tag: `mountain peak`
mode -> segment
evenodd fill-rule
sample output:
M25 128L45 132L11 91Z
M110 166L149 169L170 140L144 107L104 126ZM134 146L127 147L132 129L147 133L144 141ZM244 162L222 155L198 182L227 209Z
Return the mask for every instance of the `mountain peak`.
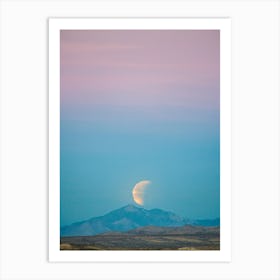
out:
M188 224L188 221L184 218L179 216L174 213L157 208L149 210L142 207L138 207L132 204L129 204L118 209L112 211L102 216L98 217L94 217L88 220L80 222L67 226L61 228L61 236L87 236L99 234L107 232L124 232L141 227L151 226L158 227L178 227ZM204 220L199 221L192 221L192 224L195 224L195 222L199 225L213 225L213 221Z
M138 207L136 207L136 206L132 204L129 204L121 208L127 211L134 211L142 208Z
M112 211L100 217L96 217L78 224L74 224L61 228L61 236L86 235L93 235L103 233L109 231L126 231L140 227L145 226L181 226L185 224L184 219L176 215L170 215L170 212L158 209L152 210L148 210L142 207L138 207L129 203L128 205Z

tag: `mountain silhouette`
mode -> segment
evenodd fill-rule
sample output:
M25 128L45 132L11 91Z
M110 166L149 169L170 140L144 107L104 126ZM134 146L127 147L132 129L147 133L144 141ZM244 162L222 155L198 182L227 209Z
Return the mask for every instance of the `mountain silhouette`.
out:
M181 226L185 224L186 220L175 214L171 212L158 209L153 209L149 210L131 205L128 205L113 211L103 216L95 217L85 221L75 223L61 228L61 236L85 236L94 235L111 231L116 231L123 232L140 227L147 226Z
M202 225L206 223L208 225L217 225L217 221L213 220L189 220L181 217L171 212L158 209L154 209L148 210L144 208L140 208L133 205L128 205L108 213L103 216L95 217L88 220L83 221L71 224L72 225L61 227L60 232L61 236L91 236L108 232L125 232L136 229L142 227L148 226L161 227L178 227L183 226L187 224L191 224ZM204 221L201 223L198 221Z

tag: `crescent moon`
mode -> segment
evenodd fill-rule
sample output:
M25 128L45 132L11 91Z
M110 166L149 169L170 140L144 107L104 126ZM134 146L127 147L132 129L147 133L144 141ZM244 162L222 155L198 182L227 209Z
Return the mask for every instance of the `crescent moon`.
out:
M144 180L139 182L138 182L134 187L132 191L132 195L134 200L137 204L142 206L144 203L144 198L143 198L146 187L152 182L148 180Z

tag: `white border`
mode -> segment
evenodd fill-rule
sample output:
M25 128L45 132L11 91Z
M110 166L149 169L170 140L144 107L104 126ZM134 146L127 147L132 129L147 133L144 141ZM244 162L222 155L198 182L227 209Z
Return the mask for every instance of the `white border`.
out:
M212 19L163 18L113 18L109 19L105 18L85 19L56 19L49 19L49 261L98 262L108 262L112 261L123 262L150 262L154 261L161 262L229 262L231 258L231 146L231 52L231 22L230 18ZM221 75L220 80L220 156L220 195L221 205L220 209L221 227L221 247L219 251L149 251L148 253L145 251L60 251L60 223L59 219L60 185L60 176L59 172L60 161L59 157L60 143L59 139L60 119L60 29L69 29L73 30L82 29L86 30L97 29L123 29L127 30L154 29L178 29L207 30L216 29L220 30L220 41L221 57L220 71Z

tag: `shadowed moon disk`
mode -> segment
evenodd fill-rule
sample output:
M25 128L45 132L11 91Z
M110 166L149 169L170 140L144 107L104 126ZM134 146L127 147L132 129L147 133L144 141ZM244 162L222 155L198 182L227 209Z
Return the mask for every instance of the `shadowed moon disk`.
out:
M152 182L148 180L144 180L139 182L138 182L134 187L132 191L132 195L135 202L136 203L139 205L143 205L144 203L144 193L147 186Z

